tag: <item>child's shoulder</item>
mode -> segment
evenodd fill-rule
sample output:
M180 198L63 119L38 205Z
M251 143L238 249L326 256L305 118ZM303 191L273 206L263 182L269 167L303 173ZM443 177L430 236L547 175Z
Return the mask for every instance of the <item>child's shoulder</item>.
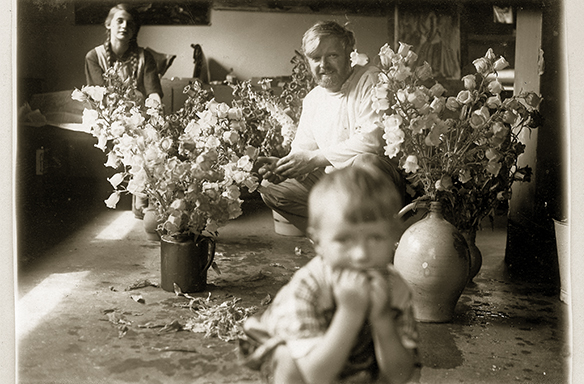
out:
M314 304L321 301L319 297L331 290L331 277L332 273L329 267L320 257L316 256L305 265L295 272L290 281L280 289L273 301L272 307L284 306L290 308L291 302L310 302Z
M323 266L322 261L314 258L295 273L291 280L279 290L271 304L261 316L261 320L271 334L288 335L297 335L298 330L318 329L320 322L318 318L324 311L334 308L334 301L332 297L332 291L323 272Z
M329 283L331 274L329 266L325 263L321 257L316 256L298 270L296 271L291 280L287 285L293 285L302 284L315 285L315 288L319 286L326 285Z

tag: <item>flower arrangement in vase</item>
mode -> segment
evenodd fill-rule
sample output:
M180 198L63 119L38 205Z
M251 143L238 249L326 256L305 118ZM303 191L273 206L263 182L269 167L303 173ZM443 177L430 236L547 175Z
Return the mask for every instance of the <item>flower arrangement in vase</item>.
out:
M521 131L537 128L542 120L537 108L542 100L536 93L526 92L507 98L502 97L503 86L498 79L497 72L507 67L509 63L502 57L497 57L490 48L483 57L473 61L477 73L462 77L464 87L457 95L447 96L445 87L433 79L432 67L426 62L419 64L417 55L408 44L400 43L397 53L386 44L379 51L380 76L373 92L373 105L379 111L384 111L378 123L383 129L385 155L396 160L406 179L408 187L413 196L412 206L423 204L430 207L429 214L409 227L401 238L395 254L394 264L413 288L415 313L419 321L440 322L449 321L453 317L455 306L465 286L480 270L482 258L473 242L475 233L484 217L493 215L499 202L509 199L513 182L530 180L531 168L518 165L518 157L524 152L525 146L520 140Z
M87 107L83 114L83 123L98 140L96 146L107 154L106 166L121 170L108 179L114 190L105 202L108 207L115 208L122 193L147 195L158 215L159 231L163 234L177 238L191 238L196 242L199 237L215 236L219 227L241 215L240 189L244 186L253 191L257 185L257 179L251 172L256 151L240 139L240 132L246 128L241 109L217 102L204 91L199 83L190 84L184 91L189 95L184 107L176 113L165 116L162 112L162 106L152 97L144 101L134 96L133 87L116 76L111 70L104 75L107 86L85 86L73 92L72 98L86 103Z
M414 195L414 203L437 201L442 203L445 217L460 230L477 230L483 218L493 214L499 202L509 199L512 185L515 181L529 181L531 174L530 166L519 166L518 157L524 152L525 146L520 140L521 131L535 129L542 123L538 108L541 101L540 96L532 92L525 92L504 99L501 95L503 88L497 77L497 72L507 67L509 63L502 57L497 57L490 48L483 57L473 61L477 73L463 76L464 89L454 96L446 96L446 88L432 79L432 69L427 62L417 66L417 56L408 44L401 43L396 53L387 44L382 47L379 54L381 72L374 91L373 100L376 109L385 111L379 123L384 129L385 154L392 159L396 159L408 182L409 191Z

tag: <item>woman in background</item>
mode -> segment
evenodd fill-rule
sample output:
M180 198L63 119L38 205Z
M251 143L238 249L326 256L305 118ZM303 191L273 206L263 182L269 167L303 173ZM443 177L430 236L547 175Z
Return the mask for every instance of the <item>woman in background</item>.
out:
M136 11L126 4L118 4L110 10L104 24L107 30L106 42L88 52L85 59L85 69L87 85L105 85L103 75L106 70L111 67L117 68L118 73L125 79L131 79L144 98L155 94L159 102L163 95L154 57L147 51L137 45L137 37L140 27L139 16Z
M107 30L107 35L105 43L96 47L87 53L85 60L85 69L87 85L106 85L103 75L109 68L114 67L123 79L131 80L135 87L141 94L142 101L148 97L155 98L161 106L162 89L154 57L147 51L137 45L137 37L140 26L139 18L137 12L126 4L119 4L110 9L104 24ZM132 210L136 218L143 219L143 211L148 205L148 197L133 195Z

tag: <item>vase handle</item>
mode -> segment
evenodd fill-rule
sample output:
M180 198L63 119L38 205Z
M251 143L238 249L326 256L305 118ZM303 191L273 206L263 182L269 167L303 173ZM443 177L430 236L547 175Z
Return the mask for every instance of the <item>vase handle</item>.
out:
M214 260L215 250L216 244L214 240L212 238L208 237L204 237L201 241L201 245L203 242L207 242L207 247L208 251L207 258L207 262L203 269L202 269L201 273L205 273L212 265Z
M414 202L412 202L403 207L398 213L398 218L402 218L410 211L415 211L416 209L416 203Z
M413 202L406 205L398 212L397 217L402 220L406 227L408 227L414 223L425 217L429 209L427 202L418 200Z

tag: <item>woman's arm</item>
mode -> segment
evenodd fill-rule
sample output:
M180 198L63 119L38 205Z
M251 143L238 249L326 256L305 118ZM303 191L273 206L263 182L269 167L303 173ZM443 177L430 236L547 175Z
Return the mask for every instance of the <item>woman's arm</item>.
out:
M155 60L151 53L144 49L144 77L143 75L144 83L144 87L146 92L146 96L153 94L158 94L161 99L163 96L162 88Z
M104 81L103 76L104 71L100 66L96 50L93 49L87 53L85 59L85 63L86 85L95 86L100 86L104 85Z
M334 314L330 325L320 343L306 355L296 360L297 365L303 377L307 383L323 384L328 383L336 379L346 363L359 332L363 325L369 304L367 285L367 275L351 270L344 270L336 274L333 291L337 304L337 309Z

